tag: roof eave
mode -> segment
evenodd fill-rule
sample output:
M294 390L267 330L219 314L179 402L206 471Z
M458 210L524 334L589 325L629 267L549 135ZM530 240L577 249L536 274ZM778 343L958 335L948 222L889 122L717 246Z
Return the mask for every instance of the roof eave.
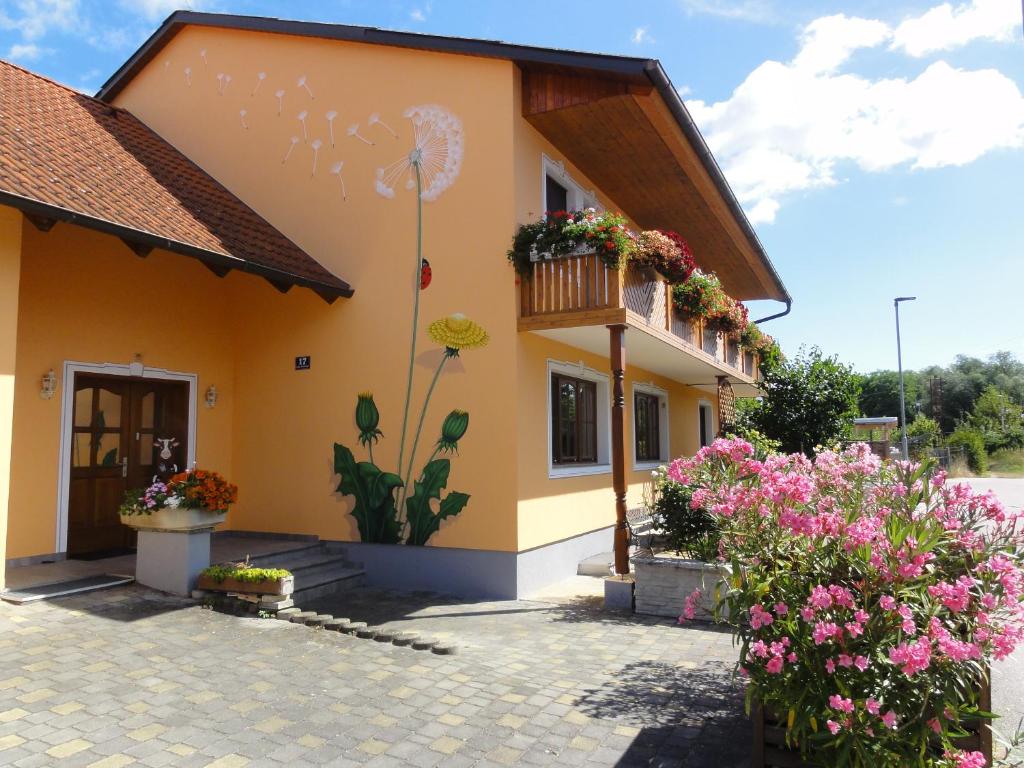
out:
M282 283L311 289L329 303L339 298L350 298L355 292L347 283L339 280L340 285L317 281L281 270L257 264L246 259L205 249L121 224L6 191L0 191L0 205L6 205L28 214L73 224L121 238L126 241L164 250L197 259L208 266L222 270L235 270L260 276L274 284Z

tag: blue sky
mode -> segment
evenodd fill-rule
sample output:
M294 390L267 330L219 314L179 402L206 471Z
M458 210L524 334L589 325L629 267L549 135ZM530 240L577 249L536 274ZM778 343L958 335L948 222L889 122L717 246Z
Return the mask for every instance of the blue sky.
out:
M1024 53L1020 0L805 2L797 0L665 0L634 3L591 1L584 8L532 1L508 3L381 0L289 3L249 0L0 0L0 56L92 93L176 7L366 25L659 58L700 125L795 300L792 315L764 326L789 350L812 343L863 371L896 366L892 297L915 294L919 300L903 308L904 364L910 368L949 363L957 353L984 356L1005 348L1024 358L1024 221ZM754 317L777 311L777 304L753 304Z

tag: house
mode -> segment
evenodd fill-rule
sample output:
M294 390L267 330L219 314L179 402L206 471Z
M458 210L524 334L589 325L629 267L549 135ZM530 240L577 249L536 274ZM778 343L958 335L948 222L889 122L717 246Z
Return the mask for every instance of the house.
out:
M729 339L674 317L665 283L611 270L586 255L532 265L535 274L518 279L504 257L517 227L556 207L621 210L636 228L668 228L684 234L703 268L715 270L732 297L791 300L665 72L656 61L334 25L178 11L90 98L12 65L0 64L0 551L10 564L93 555L129 546L115 512L124 489L144 485L153 474L194 464L219 471L241 487L227 529L315 536L351 544L351 557L391 584L512 597L575 572L578 560L611 549L617 515L638 504L651 468L711 440L732 397L756 394L756 363ZM339 493L331 446L342 442L363 459L354 414L358 394L371 389L384 437L372 447L378 466L397 467L415 295L420 321L411 402L421 404L444 352L424 330L430 322L461 312L489 334L489 344L451 359L438 380L420 446L424 455L447 412L463 408L472 418L451 462L450 486L470 495L464 510L442 521L425 548L361 542L351 496ZM422 244L433 278L419 294L414 149L423 173Z

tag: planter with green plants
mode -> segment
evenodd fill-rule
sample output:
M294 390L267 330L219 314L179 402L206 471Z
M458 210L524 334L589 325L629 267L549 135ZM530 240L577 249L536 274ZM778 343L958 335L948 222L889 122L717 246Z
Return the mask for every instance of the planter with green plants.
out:
M205 569L200 573L197 586L199 590L256 595L290 595L294 589L294 579L292 574L284 569L252 567L244 563L213 565Z
M695 619L713 621L713 595L723 590L730 575L728 567L719 560L719 529L715 517L692 502L693 489L668 477L665 466L653 471L645 493L645 503L651 515L653 530L657 532L658 545L640 552L632 558L635 577L635 611L642 614L677 617L679 613L679 595L699 592L701 598L695 606Z

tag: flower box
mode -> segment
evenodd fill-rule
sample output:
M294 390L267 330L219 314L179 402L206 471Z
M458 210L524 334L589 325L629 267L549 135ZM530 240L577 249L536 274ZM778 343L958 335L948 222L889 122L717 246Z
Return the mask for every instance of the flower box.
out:
M154 531L187 532L209 530L224 522L227 511L215 512L200 508L165 507L146 514L120 514L121 523L140 531Z
M635 557L631 560L635 574L635 612L641 614L672 617L678 617L683 611L683 598L698 589L701 593L701 601L696 606L695 620L713 622L714 596L719 585L728 580L731 570L725 565L661 554L651 557Z
M294 577L290 575L274 579L264 579L257 581L246 581L231 577L227 577L219 581L214 577L200 574L198 581L197 588L201 590L241 594L258 595L291 595L294 590Z

